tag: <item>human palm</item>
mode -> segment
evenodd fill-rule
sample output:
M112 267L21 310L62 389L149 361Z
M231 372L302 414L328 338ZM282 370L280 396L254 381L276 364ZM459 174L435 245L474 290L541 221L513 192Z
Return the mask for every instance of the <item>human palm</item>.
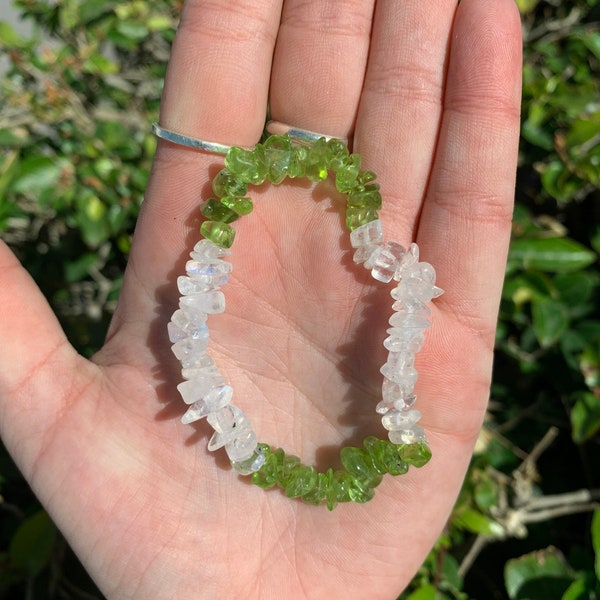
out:
M353 148L363 156L363 166L377 172L384 200L382 215L385 237L406 245L416 239L424 259L435 265L445 295L436 302L425 347L416 360L420 375L416 393L434 458L427 466L398 478L385 478L369 505L341 504L333 513L248 484L228 467L224 453L206 451L207 424L183 425L178 421L185 408L174 387L181 379L166 336L166 324L177 303L176 279L197 236L198 206L223 159L161 142L137 230L120 302L104 348L89 362L70 347L38 289L4 244L0 248L0 341L0 434L28 480L108 598L394 598L411 578L442 529L460 487L484 413L489 389L495 323L509 234L518 130L520 47L518 16L511 0L440 2L367 2L285 2L281 19L279 1L230 2L225 8L190 0L184 10L167 77L161 120L163 127L227 144L252 145L260 136L268 100L273 119L334 135L353 135ZM282 447L321 468L335 465L339 448L380 432L373 408L378 399L384 351L381 344L391 311L389 291L352 263L347 234L341 226L339 198L327 182L314 186L297 181L252 189L256 211L238 222L225 314L211 317L211 354L235 387L235 402L247 413L261 441Z

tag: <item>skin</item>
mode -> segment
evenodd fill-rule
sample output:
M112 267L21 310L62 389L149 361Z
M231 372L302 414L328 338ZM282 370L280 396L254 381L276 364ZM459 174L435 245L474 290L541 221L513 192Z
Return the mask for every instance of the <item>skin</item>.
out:
M377 172L385 203L381 213L385 237L405 245L417 240L423 260L433 263L445 294L436 301L425 347L418 355L418 405L434 456L428 466L398 478L386 477L368 505L342 504L332 513L247 484L229 468L223 450L211 455L205 446L212 429L204 422L185 426L178 420L186 408L174 387L181 379L164 330L178 300L175 282L198 235L199 202L210 195L210 180L222 165L222 158L161 142L137 228L121 299L104 346L90 362L73 351L38 288L7 247L0 242L0 314L0 360L0 435L16 462L107 598L372 598L392 599L408 584L442 530L459 491L486 408L490 384L495 326L510 231L519 128L521 48L519 16L512 0L437 1L353 0L235 0L225 3L191 0L185 5L168 72L160 120L163 127L220 143L251 146L260 138L268 101L273 119L333 135L351 135L365 167ZM251 189L256 211L236 223L232 279L226 287L227 311L210 320L212 356L235 388L235 402L247 413L261 441L280 446L322 469L336 464L339 449L370 434L385 435L373 408L380 395L383 336L391 311L390 287L376 283L363 268L353 265L339 199L326 182L312 189L306 180Z

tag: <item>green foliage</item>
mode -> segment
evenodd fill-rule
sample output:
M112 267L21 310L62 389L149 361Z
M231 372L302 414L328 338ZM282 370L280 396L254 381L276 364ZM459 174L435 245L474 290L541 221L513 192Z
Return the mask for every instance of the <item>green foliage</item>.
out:
M406 600L481 600L485 598L587 600L600 597L600 512L591 519L561 516L569 525L552 526L559 515L595 508L599 499L586 491L600 488L598 469L600 418L600 201L600 6L596 0L517 0L524 26L523 120L515 218L497 337L496 363L490 410L469 471L447 528L401 599ZM182 0L12 0L35 27L32 36L19 35L6 23L0 22L0 54L9 69L0 82L0 232L40 284L61 319L68 336L82 353L91 354L101 343L118 294L155 145L148 126L156 118L164 71ZM78 566L4 451L0 453L0 597L69 598L100 597ZM543 441L551 426L558 432L549 450ZM357 179L358 164L347 177ZM567 504L561 504L562 495L570 493Z
M539 173L544 193L560 202L585 198L600 182L600 54L600 32L597 25L585 23L595 14L590 11L596 4L595 0L579 0L568 2L543 2L523 0L518 3L524 15L525 60L523 84L523 104L522 151L524 160Z
M592 519L591 532L595 565L590 561L581 568L575 568L557 548L551 546L543 550L532 552L517 558L509 560L505 565L504 576L506 588L510 600L588 600L600 597L600 511L596 511Z
M34 35L25 39L5 23L0 23L0 53L9 63L8 73L0 83L0 142L5 150L0 160L0 226L4 239L12 243L55 307L76 347L88 354L98 346L120 288L120 278L129 250L132 232L146 184L155 142L149 131L149 123L156 119L162 82L177 15L176 3L165 1L70 0L58 3L41 0L20 0L14 3L35 23ZM99 323L89 330L89 320ZM46 254L44 264L37 258ZM47 263L55 265L49 272Z

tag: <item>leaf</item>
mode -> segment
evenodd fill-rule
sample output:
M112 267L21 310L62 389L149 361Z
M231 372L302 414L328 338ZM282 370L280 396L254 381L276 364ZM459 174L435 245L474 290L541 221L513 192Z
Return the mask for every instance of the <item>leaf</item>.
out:
M436 588L432 585L429 584L421 587L410 595L406 600L436 600Z
M18 173L13 181L12 190L18 193L38 195L44 190L53 187L59 180L61 173L61 168L58 162L53 160L48 157L38 156L34 156L22 160Z
M56 528L45 511L39 511L24 521L14 535L11 541L9 551L11 562L15 568L23 570L30 576L35 576L42 570L47 563L52 553L56 537Z
M595 571L597 579L600 581L600 510L596 510L593 515L591 529L592 544L594 549L595 555Z
M556 291L562 303L568 308L569 314L574 315L581 315L592 295L592 293L598 284L598 274L589 270L569 273L562 273L555 276L553 283Z
M0 46L7 48L13 47L14 48L21 48L27 45L23 39L8 22L2 20L0 23Z
M571 200L576 193L580 190L581 182L574 178L565 164L559 160L553 160L546 164L541 166L541 181L544 188L549 194L558 200L564 202Z
M491 479L488 475L486 478L476 484L473 495L475 501L479 508L483 510L488 510L493 507L498 505L499 490L496 482Z
M508 561L505 566L505 584L508 595L511 600L561 600L563 594L573 581L574 577L573 571L557 548L550 547Z
M572 438L577 443L581 443L592 438L600 429L600 399L590 392L584 392L572 408L570 415L572 431Z
M99 258L97 253L88 252L77 258L76 260L66 263L64 267L65 279L68 282L73 282L80 281L88 275L91 268L99 262Z
M541 347L546 348L550 347L556 343L567 328L569 321L566 307L560 302L551 298L535 299L532 305L532 310L533 326L536 337Z
M454 519L454 524L467 530L477 534L487 535L500 538L504 536L504 529L500 524L474 509L470 508L466 508L456 515Z
M538 4L539 0L515 0L519 10L522 14L526 14L532 12Z
M600 32L591 30L588 34L583 36L583 41L586 46L595 56L597 60L600 60Z
M596 254L577 242L568 238L520 238L512 241L509 252L509 262L520 264L522 269L527 269L561 273L576 271L584 268L596 260Z
M588 600L594 596L591 596L592 591L588 587L585 580L581 579L578 579L571 584L562 596L561 600Z

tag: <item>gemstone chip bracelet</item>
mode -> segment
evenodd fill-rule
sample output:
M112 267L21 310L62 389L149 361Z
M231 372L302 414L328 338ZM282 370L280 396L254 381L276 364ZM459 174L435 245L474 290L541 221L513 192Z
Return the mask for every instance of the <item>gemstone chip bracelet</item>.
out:
M413 242L408 249L393 241L385 242L378 214L382 201L374 172L360 169L362 159L338 139L322 137L311 143L297 144L287 135L272 135L252 149L233 147L227 151L224 168L213 178L212 187L215 196L204 203L200 211L206 219L200 229L203 238L195 246L186 265L186 274L178 277L179 305L167 326L173 352L181 364L183 381L177 387L188 408L181 421L185 424L205 418L214 430L207 448L212 451L224 447L232 466L239 474L251 476L252 483L264 488L280 487L287 496L315 505L324 504L331 510L340 502L368 502L385 474L398 475L408 472L409 466L420 467L427 463L431 455L423 429L418 424L422 414L414 408L416 400L414 389L417 378L413 360L425 341L425 331L430 325L428 303L443 292L435 284L435 270L429 263L419 261L419 249ZM383 283L395 282L391 293L393 314L384 344L389 354L380 370L383 376L382 398L375 408L388 435L386 440L371 435L363 440L363 447L343 447L340 453L341 468L319 472L312 466L302 464L299 458L260 442L244 412L232 402L234 392L207 352L209 342L208 319L225 310L225 297L221 288L228 280L233 266L223 258L228 256L236 234L230 223L252 211L253 204L247 193L249 185L259 185L266 181L276 185L285 179L305 177L314 182L322 181L334 173L336 189L347 198L346 219L354 261L370 271L373 278Z

